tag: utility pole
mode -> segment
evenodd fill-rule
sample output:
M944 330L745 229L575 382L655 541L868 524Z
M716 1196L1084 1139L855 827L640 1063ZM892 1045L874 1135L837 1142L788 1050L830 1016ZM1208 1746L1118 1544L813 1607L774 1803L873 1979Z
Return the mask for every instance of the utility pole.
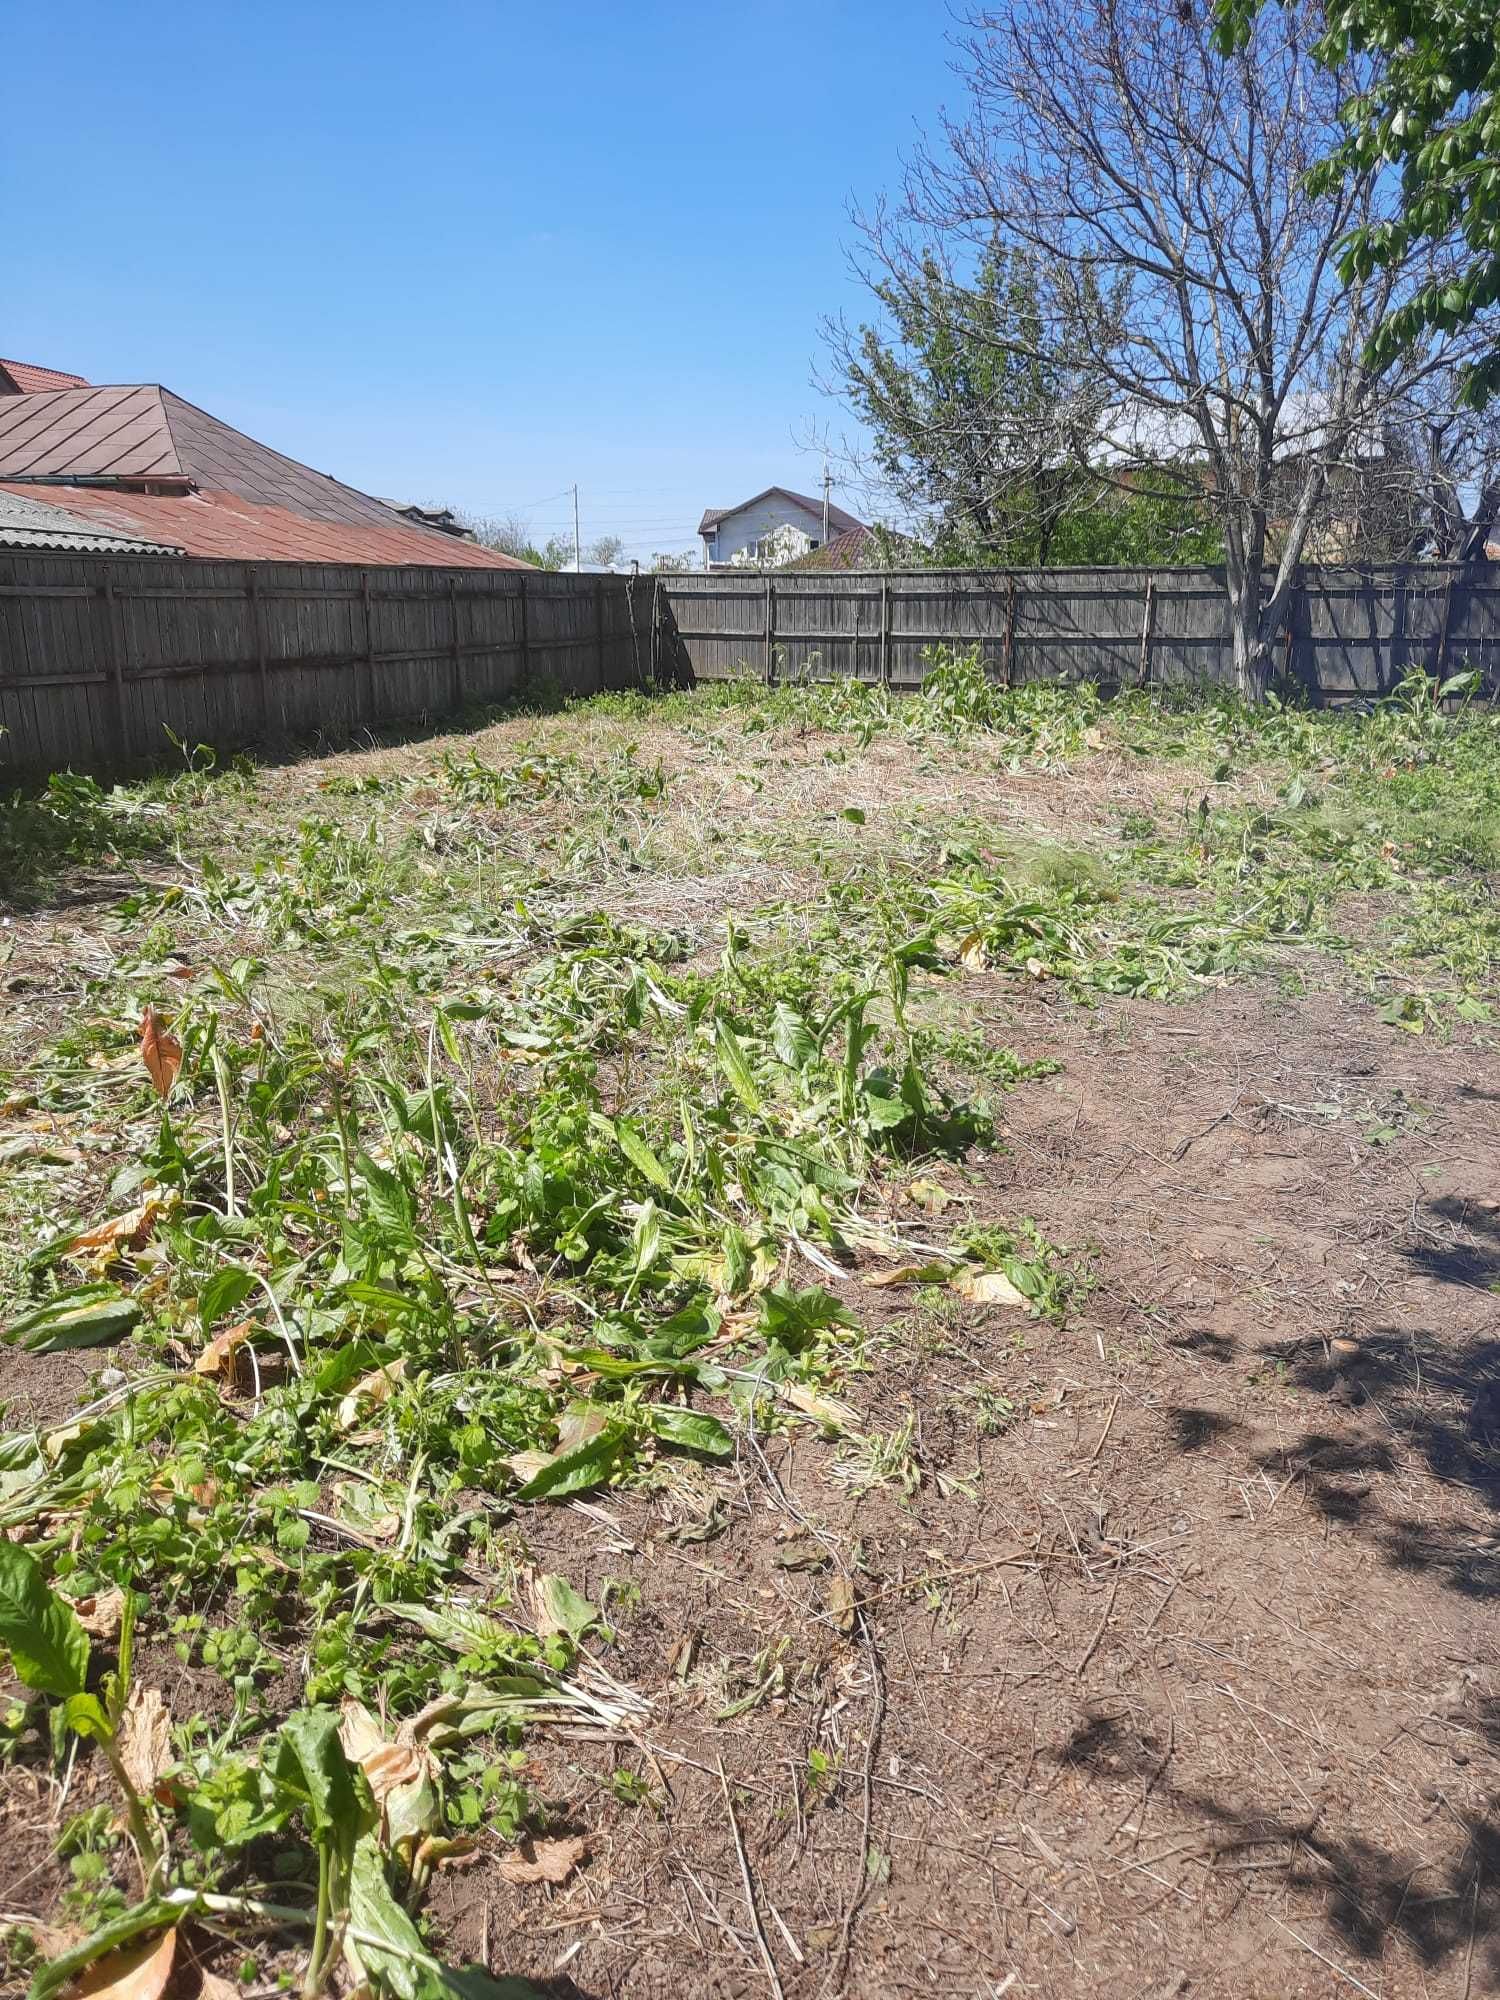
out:
M822 519L822 546L826 548L829 540L829 518L831 477L826 457L823 476Z
M581 557L581 541L579 525L579 490L576 481L572 487L575 537L575 572L581 573L582 566Z

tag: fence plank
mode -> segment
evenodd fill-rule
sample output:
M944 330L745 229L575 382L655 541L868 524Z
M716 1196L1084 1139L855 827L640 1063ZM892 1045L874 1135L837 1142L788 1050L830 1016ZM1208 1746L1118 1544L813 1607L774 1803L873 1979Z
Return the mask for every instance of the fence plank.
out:
M933 646L977 647L988 671L1008 685L1046 678L1095 681L1107 689L1139 684L1236 686L1223 570L1202 568L1015 571L870 571L687 572L665 575L661 585L678 651L700 678L771 677L771 656L784 677L857 678L907 689L921 685ZM1489 564L1416 564L1357 570L1302 566L1287 634L1277 649L1278 670L1313 695L1374 697L1389 690L1412 662L1453 657L1481 670L1492 692L1500 674L1500 595Z
M64 767L116 770L171 753L168 734L226 751L287 734L339 738L359 729L452 711L468 700L495 700L530 686L534 665L569 693L640 686L643 673L628 576L578 577L526 571L380 569L0 552L0 778ZM655 592L653 654L677 677L686 667L664 598Z

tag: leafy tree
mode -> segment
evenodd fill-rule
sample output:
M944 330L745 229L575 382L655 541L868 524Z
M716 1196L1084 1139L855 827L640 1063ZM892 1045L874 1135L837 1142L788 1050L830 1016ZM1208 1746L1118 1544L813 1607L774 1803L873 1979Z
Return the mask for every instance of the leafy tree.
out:
M1500 118L1495 99L1500 80L1500 42L1493 3L1479 0L1328 0L1324 33L1314 46L1318 58L1332 71L1363 57L1371 59L1362 91L1345 108L1346 132L1321 166L1313 183L1326 189L1400 166L1400 202L1394 214L1357 220L1341 245L1339 268L1347 283L1402 264L1423 247L1455 251L1453 260L1429 271L1420 285L1375 326L1366 353L1374 366L1419 347L1433 332L1448 333L1477 321L1500 301ZM1466 365L1459 393L1471 407L1482 407L1500 386L1500 347L1491 345ZM1218 0L1219 37L1226 50L1245 46L1262 0Z
M865 224L877 292L892 311L921 307L936 285L968 296L919 321L957 322L1005 355L1004 389L981 385L974 407L1003 409L1013 437L1034 421L1045 441L1030 461L1049 490L1065 456L1142 494L1181 504L1183 479L1196 484L1223 544L1228 620L1242 692L1258 695L1271 671L1299 562L1330 538L1350 479L1377 460L1387 425L1435 383L1451 387L1469 349L1455 338L1432 339L1376 362L1369 357L1377 330L1419 296L1443 259L1419 253L1338 276L1336 250L1352 231L1391 224L1396 213L1393 177L1371 164L1327 186L1309 177L1345 133L1343 118L1365 76L1317 61L1300 7L1274 6L1252 15L1245 39L1225 56L1195 9L1143 0L1008 0L970 12L962 50L969 105L912 158L900 207ZM961 454L972 432L960 403L950 442ZM1075 470L1056 518L1078 506ZM1027 287L1016 300L1007 282L1019 268Z
M988 243L969 282L957 280L932 243L908 262L889 261L869 276L872 292L884 311L884 324L851 331L840 322L826 329L838 366L843 396L873 434L875 468L898 506L931 524L922 538L933 560L956 563L986 559L1021 567L1048 563L1062 522L1077 505L1087 502L1096 483L1079 461L1078 440L1092 428L1091 386L1079 366L1085 347L1067 321L1099 307L1086 295L1073 313L1049 311L1049 296L1038 257Z

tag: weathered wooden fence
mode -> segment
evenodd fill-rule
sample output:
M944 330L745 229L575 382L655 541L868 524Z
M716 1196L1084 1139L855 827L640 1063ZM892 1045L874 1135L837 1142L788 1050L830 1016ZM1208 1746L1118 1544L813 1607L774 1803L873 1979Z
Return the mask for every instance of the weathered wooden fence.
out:
M577 693L649 684L659 666L670 674L677 655L662 640L663 612L657 579L488 569L376 569L155 558L124 558L0 553L0 771L125 768L171 753L171 737L224 750L284 737L341 736L399 719L434 717L550 686Z
M921 684L930 646L978 647L993 677L1011 685L1039 679L1092 680L1104 686L1236 684L1222 571L1201 569L1124 570L680 573L664 579L682 656L699 678L852 678L909 690ZM1373 571L1307 565L1298 575L1287 632L1278 644L1278 672L1316 698L1334 700L1383 694L1415 663L1439 673L1466 663L1484 670L1492 691L1500 675L1500 568L1419 564Z

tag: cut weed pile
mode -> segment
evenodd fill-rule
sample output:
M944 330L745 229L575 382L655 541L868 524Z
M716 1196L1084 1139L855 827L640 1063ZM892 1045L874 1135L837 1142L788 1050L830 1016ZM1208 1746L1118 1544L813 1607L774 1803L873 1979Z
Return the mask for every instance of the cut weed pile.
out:
M11 990L0 1045L0 1303L10 1348L0 1467L0 1636L13 1672L2 1750L49 1814L51 1853L11 1887L10 1967L47 2000L88 1969L132 2000L156 2000L175 1967L417 1999L538 1991L452 1957L423 1904L480 1853L512 1884L565 1884L587 1861L592 1830L576 1801L538 1784L540 1745L566 1731L630 1754L614 1773L617 1808L660 1802L652 1702L618 1654L636 1585L608 1600L534 1554L541 1515L627 1500L679 1544L712 1539L725 1493L789 1445L814 1452L830 1493L914 1493L925 1477L917 1427L861 1414L886 1315L912 1305L1014 1329L1062 1326L1097 1274L1037 1218L990 1202L982 1168L1002 1147L1005 1097L1056 1072L1063 1048L1016 1053L1003 1026L1004 993L1055 993L1059 1010L1179 998L1251 973L1339 985L1397 1039L1483 1028L1497 997L1500 726L1416 681L1364 716L988 685L972 659L943 658L919 700L853 687L727 688L511 718L464 740L106 788L72 777L0 801L0 974ZM822 1946L837 1977L861 1897L886 1865L869 1837L870 1774L814 1751L800 1798L864 1795L860 1888ZM834 1563L829 1618L874 1657L870 1588L811 1523L808 1563ZM712 1692L721 1720L785 1697L797 1665L770 1649ZM987 1435L1014 1415L994 1394L977 1406Z

